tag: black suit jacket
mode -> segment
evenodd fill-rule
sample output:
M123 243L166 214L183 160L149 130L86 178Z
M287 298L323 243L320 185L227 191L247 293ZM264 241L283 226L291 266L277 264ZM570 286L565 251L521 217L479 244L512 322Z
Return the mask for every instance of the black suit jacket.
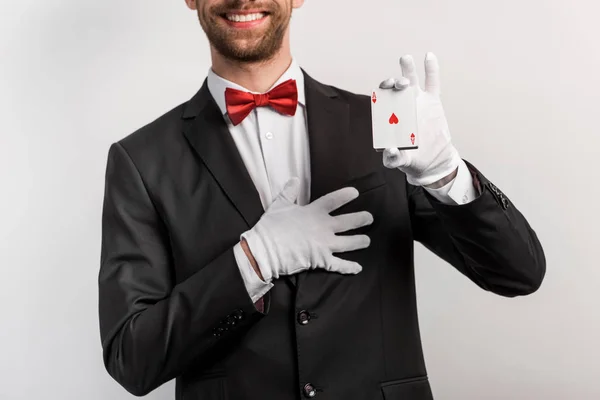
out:
M471 164L467 164L481 185L481 196L467 205L443 205L421 188L409 185L403 172L383 167L381 155L372 149L370 98L321 84L305 74L311 165L311 200L345 186L354 186L361 192L357 199L335 211L332 215L367 210L374 215L374 223L346 234L365 233L372 239L368 249L339 254L345 259L357 261L364 267L360 275L350 276L316 270L276 280L274 288L266 295L264 314L256 310L246 290L232 251L242 232L252 227L265 211L221 114L205 84L192 99L109 147L102 221L101 269L99 275L99 306L101 335L105 366L112 377L132 394L142 396L176 377L176 400L239 400L262 399L293 400L308 397L331 400L432 400L422 352L417 316L413 262L413 241L420 242L482 288L504 296L526 295L538 289L545 272L545 256L536 235L517 208Z

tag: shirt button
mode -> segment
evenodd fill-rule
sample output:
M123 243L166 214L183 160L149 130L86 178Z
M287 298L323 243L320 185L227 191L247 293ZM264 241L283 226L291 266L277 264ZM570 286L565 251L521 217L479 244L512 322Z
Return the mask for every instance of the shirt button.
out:
M303 325L305 325L309 323L310 318L311 318L309 313L307 311L303 310L304 311L299 312L297 318L298 322Z
M316 395L317 394L315 389L313 385L309 383L305 385L303 389L304 396L308 398L314 398Z
M273 138L273 134L271 132L267 132L265 136L266 136L267 139L271 139Z

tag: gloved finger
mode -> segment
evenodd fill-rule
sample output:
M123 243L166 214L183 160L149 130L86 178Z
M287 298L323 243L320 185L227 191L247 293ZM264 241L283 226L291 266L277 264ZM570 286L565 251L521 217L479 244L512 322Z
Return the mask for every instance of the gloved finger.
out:
M396 90L400 91L405 89L410 86L410 81L409 79L405 77L400 77L402 78L397 79L395 83L395 90Z
M367 211L362 211L360 212L350 213L337 216L333 217L333 229L334 233L338 233L345 232L350 230L355 229L368 225L372 224L374 219L372 214Z
M385 80L380 83L379 88L384 89L392 89L397 91L401 91L405 89L410 85L410 81L406 78L402 77L398 79L393 78L389 78Z
M330 249L333 253L337 253L357 250L362 249L369 247L371 241L369 236L365 235L336 235L333 239L331 244Z
M329 213L348 203L358 197L359 193L357 189L352 187L344 187L346 188L339 189L333 192L327 194L315 200L311 203L311 207L317 207Z
M419 81L415 66L414 61L411 55L405 55L400 58L400 63L403 77L409 79L411 86L419 87Z
M403 167L409 165L410 161L410 154L404 150L400 150L396 148L386 148L383 153L382 157L384 166L390 169Z
M440 83L439 64L436 56L431 52L427 52L425 59L425 91L433 94L440 95Z
M388 78L380 83L379 88L384 89L390 89L394 88L396 83L396 79L394 78Z
M334 256L332 256L330 266L325 269L331 272L336 272L344 274L359 274L362 270L362 266L356 262L352 261L345 260Z
M283 198L287 200L292 203L296 201L298 197L300 188L300 179L297 177L293 177L287 181L282 190L278 196L278 198Z

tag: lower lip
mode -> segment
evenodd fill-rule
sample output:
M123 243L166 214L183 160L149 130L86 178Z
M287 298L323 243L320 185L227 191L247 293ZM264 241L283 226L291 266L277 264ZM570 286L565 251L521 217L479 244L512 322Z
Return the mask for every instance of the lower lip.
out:
M265 22L269 15L265 15L263 18L256 20L244 22L241 22L231 21L225 17L223 17L223 18L229 26L233 27L237 29L246 29L253 28Z

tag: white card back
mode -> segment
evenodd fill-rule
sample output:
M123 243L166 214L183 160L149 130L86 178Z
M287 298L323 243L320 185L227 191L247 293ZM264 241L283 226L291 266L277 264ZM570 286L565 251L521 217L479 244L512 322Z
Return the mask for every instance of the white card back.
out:
M371 99L372 113L373 148L381 151L386 148L411 149L418 149L418 140L416 106L415 90L412 86L400 91L389 89L377 89L373 90Z

